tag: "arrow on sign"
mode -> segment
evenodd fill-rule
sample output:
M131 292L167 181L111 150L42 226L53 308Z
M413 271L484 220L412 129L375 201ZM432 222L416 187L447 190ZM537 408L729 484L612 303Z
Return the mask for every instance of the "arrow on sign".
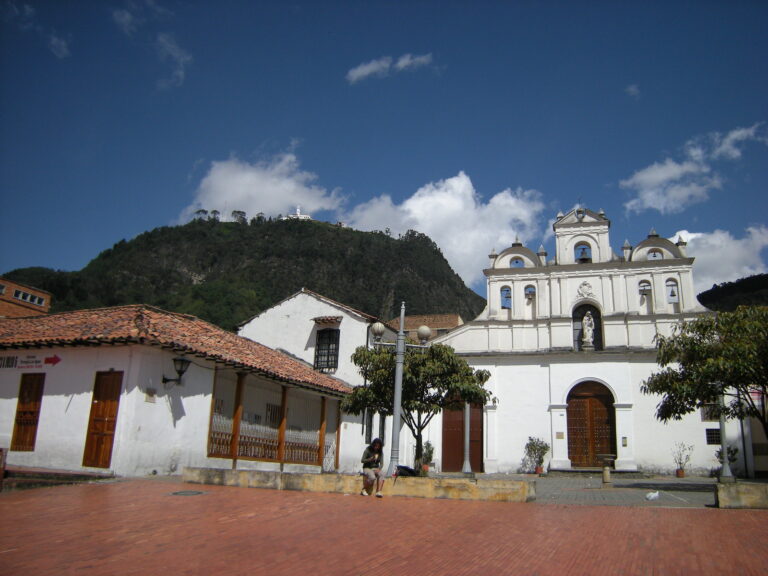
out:
M46 357L44 360L44 364L50 364L55 366L57 364L61 361L61 358L56 355L55 355L51 357Z

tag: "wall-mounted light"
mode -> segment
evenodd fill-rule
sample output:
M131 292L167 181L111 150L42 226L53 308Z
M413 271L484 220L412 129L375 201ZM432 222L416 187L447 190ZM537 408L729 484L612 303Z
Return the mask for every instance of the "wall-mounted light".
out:
M182 384L181 380L183 375L187 370L191 362L190 360L182 356L173 358L174 368L177 374L177 378L168 378L163 375L162 379L162 383L169 389L168 383L178 383L178 386Z

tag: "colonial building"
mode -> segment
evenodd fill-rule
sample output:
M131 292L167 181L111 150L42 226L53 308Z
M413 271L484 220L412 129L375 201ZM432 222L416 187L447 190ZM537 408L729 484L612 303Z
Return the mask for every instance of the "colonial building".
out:
M550 259L542 246L535 252L518 242L499 253L490 254L489 266L484 272L487 279L487 308L475 319L435 340L454 347L473 367L491 371L489 386L498 402L473 409L472 425L475 471L508 472L519 470L528 436L544 438L550 445L549 469L565 469L599 466L614 459L616 470L670 471L675 467L670 453L677 441L694 446L691 466L702 473L717 465L714 455L720 444L720 427L705 411L665 425L653 417L659 398L642 395L639 386L657 369L654 335L669 335L676 324L705 312L695 297L692 279L693 258L688 258L684 241L671 242L653 231L634 247L626 241L617 255L609 242L610 221L600 212L577 208L564 215L559 213L554 224L555 255ZM443 418L443 443L438 451L446 470L461 465L461 442L450 442L456 414ZM749 457L749 441L743 442L740 423L729 422L726 439ZM736 466L744 470L743 459Z
M375 317L307 289L302 289L240 325L239 335L291 355L317 370L340 379L352 387L362 385L364 380L351 360L351 356L357 347L371 344L370 326L377 321ZM385 442L391 433L391 418L386 419L369 412L361 416L342 414L341 433L343 438L339 469L348 472L358 471L360 467L360 457L366 445L377 435ZM392 342L397 334L389 329L383 340Z
M51 295L49 292L32 287L0 277L0 318L6 317L8 318L39 315L48 313L51 305Z
M184 466L222 468L317 471L338 469L340 434L340 399L351 390L345 383L281 352L240 337L194 317L142 305L133 305L13 319L0 319L0 447L9 449L8 464L49 468L109 470L119 475L178 474Z

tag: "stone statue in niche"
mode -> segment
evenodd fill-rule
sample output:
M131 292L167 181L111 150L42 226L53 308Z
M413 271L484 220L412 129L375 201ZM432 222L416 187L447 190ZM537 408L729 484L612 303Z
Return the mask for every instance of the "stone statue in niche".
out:
M582 320L582 349L594 349L594 332L595 324L590 310L587 312Z

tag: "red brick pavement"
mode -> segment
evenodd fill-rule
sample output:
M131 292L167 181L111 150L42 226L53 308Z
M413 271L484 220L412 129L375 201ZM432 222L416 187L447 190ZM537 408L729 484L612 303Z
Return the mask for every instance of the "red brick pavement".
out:
M342 575L541 575L764 575L768 572L768 511L570 506L369 497L194 485L158 480L133 480L110 483L58 487L0 494L0 576L88 574L111 575L281 575L285 574ZM176 490L204 490L200 496L172 496Z

